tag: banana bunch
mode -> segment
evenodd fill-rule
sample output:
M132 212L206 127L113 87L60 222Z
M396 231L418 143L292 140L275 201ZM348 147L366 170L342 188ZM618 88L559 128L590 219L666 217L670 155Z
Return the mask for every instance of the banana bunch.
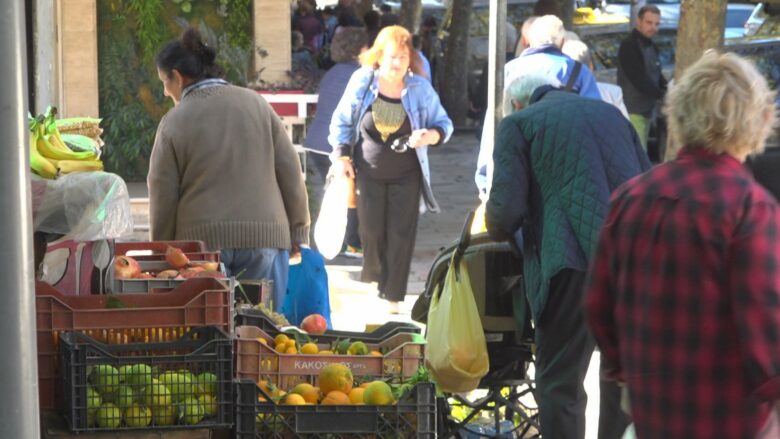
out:
M57 110L51 106L45 114L30 119L29 126L31 132L30 139L30 157L31 169L39 175L45 178L54 178L58 175L68 174L73 172L96 171L103 171L103 165L99 158L98 151L74 151L67 146L53 121Z

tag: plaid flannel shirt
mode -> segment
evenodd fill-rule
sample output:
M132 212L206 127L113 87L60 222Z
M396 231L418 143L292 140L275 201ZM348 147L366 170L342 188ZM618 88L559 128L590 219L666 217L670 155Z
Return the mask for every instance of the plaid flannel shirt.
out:
M610 210L601 234L586 293L586 309L589 325L601 349L604 374L627 383L637 436L644 439L751 438L764 426L774 401L780 401L780 209L774 198L760 186L736 159L691 146L684 148L677 158L629 181L613 193Z

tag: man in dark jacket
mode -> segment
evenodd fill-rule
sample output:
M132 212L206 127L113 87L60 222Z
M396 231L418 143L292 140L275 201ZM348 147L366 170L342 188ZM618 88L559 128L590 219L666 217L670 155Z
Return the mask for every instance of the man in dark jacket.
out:
M624 101L630 116L631 121L639 135L643 147L647 150L647 140L651 118L658 103L664 96L667 88L667 81L662 73L658 49L651 39L657 34L660 21L660 10L655 5L646 5L639 10L635 28L627 38L621 42L618 54L617 81L623 91Z
M648 169L650 164L631 125L614 106L599 100L590 99L553 87L549 78L530 74L519 77L510 84L505 95L505 114L516 111L501 122L493 155L495 165L490 194L486 209L486 223L490 235L497 240L516 239L523 250L525 286L535 324L536 360L536 395L540 411L542 435L546 438L580 439L584 437L586 396L583 383L595 343L585 326L582 305L585 276L608 205L610 193L622 183ZM628 423L620 409L619 391L614 383L602 382L599 438L620 438ZM519 229L524 239L517 239Z

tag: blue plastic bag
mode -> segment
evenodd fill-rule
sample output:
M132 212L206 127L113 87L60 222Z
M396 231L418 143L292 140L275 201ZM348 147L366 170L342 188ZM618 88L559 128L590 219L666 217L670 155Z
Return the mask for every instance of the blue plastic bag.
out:
M286 296L282 305L281 312L291 324L299 326L304 318L312 314L321 314L327 322L328 329L332 329L330 305L329 300L328 279L323 256L315 250L309 248L301 247L301 263L290 266Z

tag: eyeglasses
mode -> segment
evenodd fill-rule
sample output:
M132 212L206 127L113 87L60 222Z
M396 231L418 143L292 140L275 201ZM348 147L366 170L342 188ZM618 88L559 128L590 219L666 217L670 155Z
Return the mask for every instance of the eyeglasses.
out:
M397 138L390 144L390 148L397 153L402 153L406 152L409 148L409 141L410 135L405 135Z

